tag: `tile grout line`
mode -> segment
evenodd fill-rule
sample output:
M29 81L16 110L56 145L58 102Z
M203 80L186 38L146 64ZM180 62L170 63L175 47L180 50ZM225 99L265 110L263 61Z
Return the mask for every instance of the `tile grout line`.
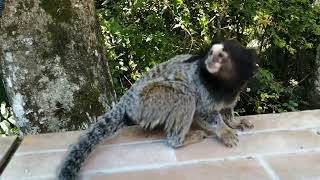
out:
M310 114L318 114L320 111L319 109L315 109L313 110L308 110L298 111L288 112L274 113L258 114L249 115L245 115L239 116L241 115L235 115L236 120L237 119L252 118L256 117L273 116L277 116L273 118L278 118L279 116L282 117L280 116L285 116L289 114L292 115L301 114L299 113ZM258 118L258 121L262 120L266 120L264 119L262 119Z
M263 157L259 156L256 157L257 160L266 172L270 177L273 180L280 180L279 176L278 176L270 165Z
M66 149L55 149L53 150L48 150L34 151L20 152L16 152L14 155L14 157L27 156L27 155L42 154L57 153L61 152L65 152L68 150Z
M175 161L173 162L178 162L177 159L176 152L175 154L175 149L170 147L169 146L170 155L171 155L173 160Z
M141 141L125 143L113 144L102 144L98 146L97 147L97 148L116 147L126 146L133 145L140 145L147 144L158 143L165 142L165 140L163 139L160 139L156 140L151 140ZM54 153L65 152L69 150L69 148L61 148L59 149L55 149L43 150L33 151L17 152L16 151L15 156L20 156L36 154Z
M244 132L240 132L237 134L242 135L247 135L256 134L265 133L286 131L298 131L309 130L313 130L319 128L320 128L320 126L306 126L302 127L298 127L294 128L296 127L290 128L273 128L261 130L253 130Z

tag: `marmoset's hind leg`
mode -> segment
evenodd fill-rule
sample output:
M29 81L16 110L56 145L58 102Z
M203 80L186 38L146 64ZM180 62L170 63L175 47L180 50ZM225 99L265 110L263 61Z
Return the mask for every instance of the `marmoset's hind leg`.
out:
M246 129L250 129L254 127L254 126L249 120L245 119L235 120L234 115L233 109L231 108L224 108L226 109L222 109L220 112L222 116L223 121L231 128L233 129L237 129L242 131Z
M177 123L169 129L167 129L167 138L169 145L175 148L177 148L181 147L185 145L197 143L203 139L208 136L208 134L201 130L190 130L193 119L193 118L181 120L180 123Z
M190 130L188 133L183 136L183 135L167 136L168 140L168 142L172 147L177 148L187 145L194 144L199 142L205 138L209 136L208 135L205 131L201 130Z
M209 134L202 130L190 130L185 137L184 141L184 145L194 144L199 142L208 137L209 135Z
M178 148L183 146L184 144L185 138L189 130L190 126L189 124L189 127L185 127L183 126L179 128L173 128L168 131L167 132L167 138L168 144L174 148Z
M209 119L205 120L198 120L196 121L197 125L207 132L207 134L216 136L228 147L232 147L237 145L239 141L238 138L236 131L227 126L222 119L221 115L222 114L218 113L214 115Z
M181 131L179 131L180 133L174 131L170 133L167 133L167 137L168 143L169 145L175 148L191 144L195 144L195 143L199 142L204 139L213 134L203 129L197 125L193 123L192 124L187 131L187 126L183 128L185 128L185 129ZM163 131L164 127L165 129L164 125L160 125L153 129L155 131ZM184 132L187 132L185 135Z

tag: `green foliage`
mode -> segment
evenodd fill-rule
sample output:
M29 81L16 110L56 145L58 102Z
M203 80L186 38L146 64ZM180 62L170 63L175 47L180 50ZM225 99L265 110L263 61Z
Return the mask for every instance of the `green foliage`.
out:
M13 116L12 108L8 106L7 101L7 100L3 83L1 80L0 83L0 136L15 135L19 134L19 130L16 125L16 122ZM0 75L0 81L1 79L2 78Z
M234 0L230 1L222 0L207 1L203 0L194 1L172 0L157 1L153 0L119 0L117 1L107 1L97 10L103 32L107 53L117 91L120 96L145 72L153 66L170 58L177 54L186 53L198 53L203 52L215 41L223 39L237 39L242 45L256 48L261 59L259 71L249 86L248 92L242 94L238 107L238 111L243 114L291 111L307 108L302 102L307 99L304 94L310 85L307 80L310 74L315 71L315 48L320 42L320 7L315 5L309 0L297 0L281 1L267 0L263 1L249 0Z
M134 81L143 73L153 66L170 58L177 54L184 53L194 53L199 51L200 47L209 46L212 39L208 27L209 19L205 11L214 11L212 6L204 1L189 7L182 1L172 1L174 2L150 0L130 1L121 0L107 4L105 8L99 10L99 15L101 24L105 39L105 44L108 50L107 57L110 63L114 79L119 88L116 90L121 94ZM204 12L203 6L207 7Z
M16 126L16 122L13 116L13 113L11 107L8 107L4 101L0 104L0 134L1 136L12 135L17 135L19 131L17 127Z
M298 110L298 102L299 100L294 91L299 85L299 84L296 80L292 79L287 83L290 85L285 85L281 82L277 82L274 78L274 75L269 71L260 67L253 81L249 84L247 88L241 95L238 107L240 107L236 111L240 114L268 113L274 113L283 112L294 111Z
M320 31L320 11L319 6L312 5L312 1L306 0L275 1L271 0L267 1L264 1L261 5L256 16L254 18L255 24L263 30L260 34L261 41L269 41L269 43L283 49L287 51L291 54L294 54L298 51L302 49L309 49L313 48L315 42L319 41ZM265 42L265 45L269 44Z

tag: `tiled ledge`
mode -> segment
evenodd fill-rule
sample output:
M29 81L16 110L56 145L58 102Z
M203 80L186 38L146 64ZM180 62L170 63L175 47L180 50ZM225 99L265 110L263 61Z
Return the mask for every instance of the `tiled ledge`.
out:
M6 166L7 163L9 162L10 158L13 154L15 150L18 146L18 138L15 136L12 136L8 137L0 137L0 176ZM1 176L0 178L1 180Z
M282 179L320 179L320 136L318 130L320 130L320 110L301 112L247 116L255 125L254 129L240 133L240 143L238 147L232 148L227 148L214 138L208 138L199 143L174 150L167 145L162 133L158 132L150 133L135 127L129 127L120 131L117 135L107 140L94 151L84 166L82 179L101 179L120 180L128 179L132 180L148 179L157 180L172 179L176 180L213 179L242 179L246 180L267 179L277 180ZM54 179L55 170L64 155L68 146L76 141L81 132L67 132L65 133L57 133L37 135L25 137L22 143L2 175L2 179Z

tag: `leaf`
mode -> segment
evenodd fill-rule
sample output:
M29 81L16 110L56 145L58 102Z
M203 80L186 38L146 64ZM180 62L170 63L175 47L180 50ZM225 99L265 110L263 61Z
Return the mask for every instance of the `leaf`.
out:
M119 68L124 71L128 71L128 67L124 66Z
M6 112L6 103L4 102L2 102L0 106L1 110L1 115L5 114Z
M279 37L280 36L275 35L275 37L273 41L275 45L279 46L278 47L282 48L286 46L286 41Z
M17 134L15 135L19 134L19 129L16 127L14 127L10 129L10 131L11 133L9 134Z
M315 35L319 36L320 34L320 26L317 26L314 30Z
M16 126L16 124L17 126L16 121L13 116L10 116L7 120L12 124Z
M10 113L8 109L7 107L6 109L6 103L4 102L2 102L1 105L0 109L1 107L1 114L3 117L3 118L7 119Z
M289 104L294 107L298 107L298 104L295 102L291 100L290 99Z
M311 43L306 43L306 48L311 49L313 48L313 44Z
M176 0L176 3L179 4L183 4L183 0Z
M266 93L262 93L260 94L261 100L262 101L264 101L269 98L269 95Z
M146 42L148 42L152 40L152 37L150 36L148 36L146 40Z
M3 131L7 134L11 133L10 132L10 123L8 121L4 120L5 121L0 122L0 126Z
M173 28L174 29L182 26L180 25L182 24L175 24Z

